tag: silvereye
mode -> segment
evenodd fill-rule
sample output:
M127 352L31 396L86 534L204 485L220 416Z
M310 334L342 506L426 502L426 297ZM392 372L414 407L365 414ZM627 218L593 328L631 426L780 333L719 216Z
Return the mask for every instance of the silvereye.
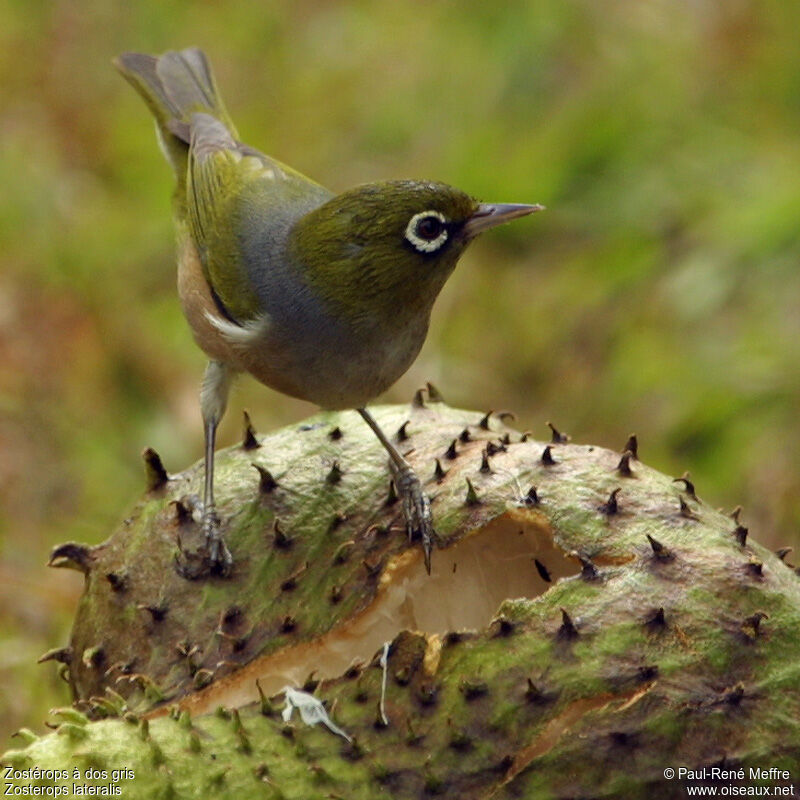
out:
M193 48L157 56L123 53L114 64L144 99L155 118L159 142L177 177L173 209L178 241L178 287L181 304L196 341L209 358L200 393L205 435L205 472L203 522L206 571L227 574L234 563L221 533L213 492L215 432L225 410L232 378L246 371L269 387L328 409L356 408L387 450L410 537L422 538L428 570L434 534L429 501L410 465L381 430L364 406L394 383L410 367L426 337L432 305L467 244L482 231L542 208L537 205L484 204L443 183L407 180L369 183L336 195L282 163L240 142L220 97L204 52Z

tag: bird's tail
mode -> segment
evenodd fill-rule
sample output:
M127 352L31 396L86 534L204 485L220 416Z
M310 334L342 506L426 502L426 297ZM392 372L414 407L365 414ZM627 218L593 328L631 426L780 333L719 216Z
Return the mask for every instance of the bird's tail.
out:
M191 115L196 112L210 114L225 124L234 139L237 134L219 95L211 68L204 53L199 48L189 48L181 51L171 51L159 56L131 52L122 54L114 60L114 65L142 97L156 120L160 139L166 156L172 165L180 182L185 181Z

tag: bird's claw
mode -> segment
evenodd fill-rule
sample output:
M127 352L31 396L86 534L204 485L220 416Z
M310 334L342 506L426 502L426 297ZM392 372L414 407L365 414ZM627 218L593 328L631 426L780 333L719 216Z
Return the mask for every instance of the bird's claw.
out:
M401 499L409 540L421 539L426 570L429 575L431 571L431 555L436 534L433 525L433 521L429 499L425 493L417 476L410 466L394 469L394 478L397 491Z
M224 540L221 529L221 521L213 508L202 514L202 529L204 537L204 545L197 550L184 549L179 541L179 553L176 557L176 569L179 575L188 580L195 580L213 575L224 577L230 576L233 565L233 558Z
M205 538L206 555L210 572L224 577L230 574L233 563L233 558L225 542L221 529L221 520L213 508L203 515L203 531Z

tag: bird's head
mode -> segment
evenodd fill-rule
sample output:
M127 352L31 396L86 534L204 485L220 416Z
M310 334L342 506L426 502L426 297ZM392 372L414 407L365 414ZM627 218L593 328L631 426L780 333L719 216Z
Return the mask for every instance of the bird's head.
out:
M446 184L405 180L365 184L340 194L300 219L291 231L289 245L291 257L303 272L310 288L346 315L399 314L429 309L468 243L480 233L492 227L541 209L538 205L485 204Z

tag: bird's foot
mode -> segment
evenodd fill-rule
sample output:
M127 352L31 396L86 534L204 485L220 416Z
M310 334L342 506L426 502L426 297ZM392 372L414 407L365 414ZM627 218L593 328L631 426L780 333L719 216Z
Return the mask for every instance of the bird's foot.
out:
M397 492L401 499L409 540L421 539L426 570L430 575L431 569L431 555L436 534L433 524L430 502L422 487L418 477L411 467L394 468L394 479Z
M225 542L221 529L221 522L216 512L213 508L203 515L203 531L205 536L206 550L206 555L211 573L225 577L229 575L233 565L233 558Z
M233 566L233 558L225 542L221 529L221 521L215 510L212 508L202 514L202 527L204 538L204 544L198 551L191 551L180 548L180 556L176 558L176 569L181 576L190 580L194 580L212 575L217 575L221 577L229 577Z

